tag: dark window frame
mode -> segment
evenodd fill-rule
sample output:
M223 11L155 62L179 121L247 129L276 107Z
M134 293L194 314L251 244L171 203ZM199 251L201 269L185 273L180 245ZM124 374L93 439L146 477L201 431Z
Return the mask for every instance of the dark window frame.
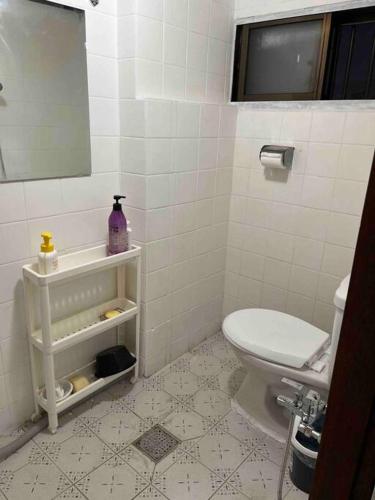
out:
M330 13L319 14L280 19L269 21L239 25L237 29L235 48L235 55L233 81L232 96L232 101L270 101L309 100L320 99L322 93L324 78L324 72L328 51L332 14ZM246 94L245 89L248 52L249 33L253 29L288 24L300 23L313 20L322 20L322 32L318 63L315 77L314 88L313 92L293 93L276 93Z

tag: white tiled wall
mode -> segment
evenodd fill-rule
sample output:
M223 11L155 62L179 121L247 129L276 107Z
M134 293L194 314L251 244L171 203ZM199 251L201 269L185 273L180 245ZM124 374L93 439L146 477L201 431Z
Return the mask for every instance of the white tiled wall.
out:
M226 272L224 313L243 307L264 307L284 311L313 323L327 331L331 330L334 311L332 302L335 289L343 277L350 272L375 144L375 112L309 110L304 111L260 109L244 104L239 107L234 163ZM264 169L259 162L259 150L265 144L283 144L295 146L295 156L291 172Z
M233 16L233 0L120 0L119 5L119 50L120 96L124 98L141 97L158 97L193 101L223 103L229 86L230 63Z
M57 250L62 251L105 241L108 215L112 196L119 186L119 150L118 89L116 48L116 0L103 0L95 10L84 0L59 2L87 9L87 44L89 73L92 158L93 175L89 177L4 184L0 184L0 316L1 320L0 337L0 430L17 425L30 416L32 409L32 399L29 367L23 311L23 292L20 267L38 252L41 230L51 230L54 234ZM81 364L98 350L98 345L89 345L80 355Z
M224 282L227 230L237 109L231 106L170 101L121 101L122 115L132 117L121 130L121 189L127 193L127 214L134 229L134 238L145 246L142 281L143 291L143 305L141 323L141 352L144 371L148 375L183 353L220 328Z
M119 1L119 67L121 188L127 195L127 213L134 231L134 239L144 245L142 333L141 337L142 365L145 373L149 375L219 328L221 318L228 215L237 109L221 105L227 101L233 21L233 0L143 0L127 1Z

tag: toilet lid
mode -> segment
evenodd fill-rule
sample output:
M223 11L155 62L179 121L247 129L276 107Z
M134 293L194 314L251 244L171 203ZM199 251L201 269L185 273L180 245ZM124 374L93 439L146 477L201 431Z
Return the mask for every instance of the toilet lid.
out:
M323 347L330 337L327 333L302 320L287 314L276 311L263 309L247 309L234 312L227 316L223 323L223 333L236 347L269 361L295 368L300 368L313 358Z

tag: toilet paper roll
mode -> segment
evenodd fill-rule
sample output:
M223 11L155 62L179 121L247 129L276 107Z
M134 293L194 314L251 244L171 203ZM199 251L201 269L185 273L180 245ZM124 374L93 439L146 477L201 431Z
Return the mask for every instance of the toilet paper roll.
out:
M285 170L287 168L284 164L283 158L283 154L271 153L261 153L260 157L260 161L263 166L273 168Z

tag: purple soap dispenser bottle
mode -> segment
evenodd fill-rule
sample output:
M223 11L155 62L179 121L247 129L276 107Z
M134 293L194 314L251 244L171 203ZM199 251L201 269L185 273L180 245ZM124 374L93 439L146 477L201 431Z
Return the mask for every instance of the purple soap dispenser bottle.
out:
M108 224L109 228L108 247L108 255L112 255L120 253L128 250L128 243L127 222L124 214L122 210L122 206L119 202L120 199L124 199L125 196L116 195L113 197L115 201L113 205L113 210L109 218Z

